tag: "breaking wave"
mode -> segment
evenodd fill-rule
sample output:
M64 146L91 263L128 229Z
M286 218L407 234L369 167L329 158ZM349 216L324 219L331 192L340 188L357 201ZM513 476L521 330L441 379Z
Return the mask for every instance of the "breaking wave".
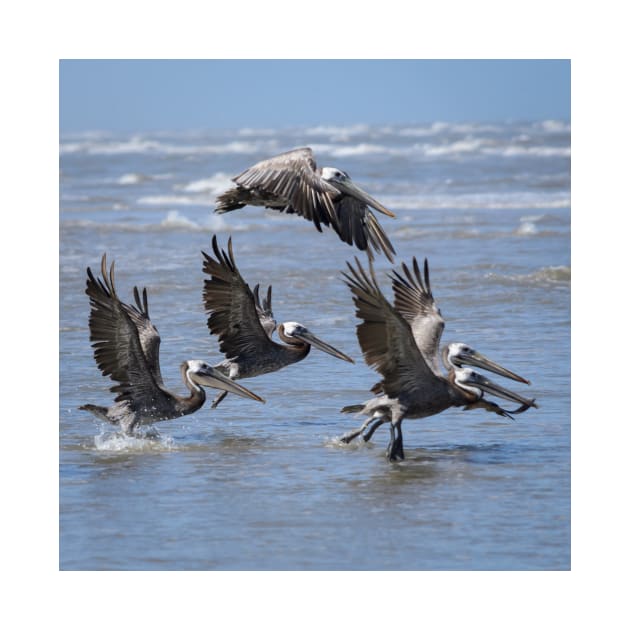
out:
M209 214L201 221L195 221L176 210L172 210L158 223L148 223L100 222L89 220L67 220L62 223L63 228L82 228L94 231L138 233L170 231L176 230L194 232L209 232L246 231L248 227L241 225L229 225L221 215Z
M371 155L424 158L468 156L537 157L570 157L570 123L550 120L526 125L501 126L484 124L435 122L427 125L392 127L372 127L362 124L344 126L326 125L290 130L255 129L245 128L235 131L230 137L224 132L215 134L203 133L139 134L129 137L113 137L106 134L90 134L67 136L60 142L60 155L78 154L111 156L136 154L145 155L202 156L239 155L270 156L308 143L318 153L331 156L344 157Z
M534 193L517 192L508 192L504 193L476 193L455 195L449 194L384 196L380 199L385 206L394 210L456 209L468 210L473 209L540 209L569 208L571 204L570 194L562 192Z
M516 284L536 286L570 286L571 278L571 270L570 266L547 266L534 271L528 274L516 275L509 275L509 276L493 273L488 274L488 278L496 281L502 284Z

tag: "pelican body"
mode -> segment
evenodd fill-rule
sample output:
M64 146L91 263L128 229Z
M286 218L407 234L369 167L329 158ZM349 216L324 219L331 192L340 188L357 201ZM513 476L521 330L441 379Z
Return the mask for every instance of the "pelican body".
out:
M109 422L118 425L126 433L130 433L138 426L180 417L195 412L204 404L206 397L203 387L210 387L227 391L262 402L262 398L228 378L220 371L199 360L184 361L181 365L182 379L189 391L189 396L181 396L166 389L161 376L159 361L160 336L149 317L147 293L144 288L141 297L137 287L133 289L135 305L124 304L117 296L114 281L114 262L108 271L104 254L101 263L102 278L95 278L89 266L86 293L90 299L91 312L89 318L90 337L97 365L102 373L118 383L110 389L117 394L114 404L109 407L87 404L80 407Z
M369 276L356 260L357 268L348 263L349 273L344 273L345 280L353 295L357 317L363 321L357 325L357 336L366 362L381 374L382 379L371 388L376 397L362 404L345 407L342 412L365 414L369 417L360 428L343 436L342 441L347 443L368 429L363 438L369 440L376 428L386 422L390 423L391 436L387 451L389 461L404 459L401 425L404 418L417 419L438 414L451 407L480 408L505 416L537 406L534 401L504 388L469 368L463 368L462 364L471 364L517 381L530 382L493 362L463 343L451 344L440 353L448 371L447 376L441 373L439 365L439 345L444 325L444 321L432 295L429 278L428 263L425 258L423 281L417 261L413 258L413 274L403 262L402 273L393 273L394 305L390 304L379 288L371 263ZM484 399L484 392L521 404L520 408L512 412L508 412L495 403Z
M333 167L325 167L318 169L311 149L307 147L295 149L256 163L232 180L237 185L218 197L215 212L220 214L250 205L261 206L289 214L295 213L313 222L320 233L322 224L335 230L341 240L367 252L369 259L373 258L373 250L384 253L392 263L395 251L391 243L369 207L391 217L395 215L354 183L346 172Z
M204 259L203 272L209 276L204 280L203 299L205 310L209 316L207 322L210 333L218 337L221 351L227 358L213 367L231 379L236 380L253 377L279 370L304 359L314 347L342 360L355 363L350 357L318 338L299 322L283 322L277 328L271 307L271 285L268 289L266 298L261 302L257 284L253 292L241 275L235 263L231 237L228 241L228 251L220 250L215 234L211 243L215 258L202 251ZM225 391L215 399L212 406L216 407L225 396ZM272 335L276 328L282 344L273 340Z

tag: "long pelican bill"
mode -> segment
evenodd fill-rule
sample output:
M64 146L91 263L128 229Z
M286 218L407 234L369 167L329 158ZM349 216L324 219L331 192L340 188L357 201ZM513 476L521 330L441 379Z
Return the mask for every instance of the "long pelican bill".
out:
M477 373L473 373L471 378L467 382L467 383L475 386L487 393L510 401L520 403L529 407L539 408L534 399L528 399L497 384L483 376Z
M457 358L459 362L485 369L494 373L526 384L530 384L530 381L514 373L500 365L492 361L477 351L471 348L466 350L461 351Z
M351 363L355 363L354 360L345 354L318 338L310 332L306 330L301 330L292 332L292 336L305 342L316 348L325 352L337 358L347 361Z
M200 385L214 388L238 395L242 397L250 398L260 402L265 403L266 401L248 389L242 386L223 374L218 370L208 365L206 370L200 371L195 374L195 379Z
M390 217L395 217L396 215L383 206L383 205L372 197L349 179L347 179L342 182L338 181L335 182L335 186L343 189L346 193L363 202L378 211Z

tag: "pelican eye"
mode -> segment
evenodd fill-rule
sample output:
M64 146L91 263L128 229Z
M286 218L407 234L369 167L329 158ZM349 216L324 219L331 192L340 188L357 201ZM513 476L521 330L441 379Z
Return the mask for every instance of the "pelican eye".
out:
M304 326L294 322L286 322L283 326L285 334L292 336L297 333L297 335L308 331Z

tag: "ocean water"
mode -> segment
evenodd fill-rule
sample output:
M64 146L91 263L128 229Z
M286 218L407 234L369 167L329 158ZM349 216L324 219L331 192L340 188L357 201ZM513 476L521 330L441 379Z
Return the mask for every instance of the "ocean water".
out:
M95 132L60 137L60 569L71 570L569 570L571 565L570 531L570 126L557 120L528 123L456 124L439 123L393 127L364 126L111 134ZM338 437L362 422L338 411L344 406L366 400L379 375L364 364L355 334L356 319L350 293L340 277L347 261L366 255L340 241L331 229L319 234L307 220L250 207L223 215L213 214L215 196L230 186L230 178L260 159L300 146L312 146L319 165L337 166L398 215L393 219L377 215L397 250L396 266L415 257L429 259L433 292L447 322L442 342L463 341L532 381L530 386L509 382L507 386L536 398L540 406L509 420L481 411L449 410L435 417L403 423L406 461L390 464L384 457L390 432L383 426L369 443L340 444ZM110 404L112 383L97 370L89 341L85 267L97 270L103 253L116 262L118 294L129 301L134 284L148 288L150 314L161 335L161 366L166 386L184 394L178 365L186 358L220 362L217 340L208 334L202 303L202 250L210 252L214 233L223 247L231 235L239 270L250 284L272 285L276 321L298 321L357 361L354 366L314 350L302 363L242 383L266 399L266 405L230 396L214 411L207 405L195 414L161 424L129 438L77 407L83 403ZM392 297L387 273L393 266L381 255L374 264L384 294Z

